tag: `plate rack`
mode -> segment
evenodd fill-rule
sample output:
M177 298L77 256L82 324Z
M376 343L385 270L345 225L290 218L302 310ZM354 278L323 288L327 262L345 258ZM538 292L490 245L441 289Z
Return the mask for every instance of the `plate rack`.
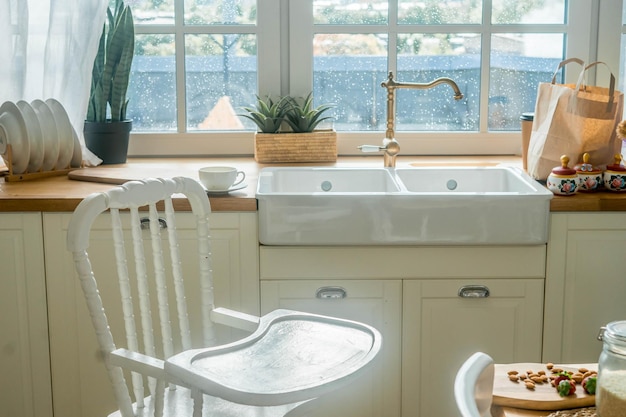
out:
M6 164L8 169L8 173L4 175L4 180L7 182L23 181L65 175L71 171L80 167L72 167L68 164L67 168L59 169L55 169L48 171L41 170L32 172L26 172L18 174L13 173L12 154L12 149L11 144L7 144L6 155Z

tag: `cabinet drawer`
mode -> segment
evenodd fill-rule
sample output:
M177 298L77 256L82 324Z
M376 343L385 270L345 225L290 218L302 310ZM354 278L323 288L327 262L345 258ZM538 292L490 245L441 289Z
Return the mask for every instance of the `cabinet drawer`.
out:
M260 246L260 263L261 279L281 280L286 279L384 279L431 278L545 278L546 245L519 246L429 247L276 247Z

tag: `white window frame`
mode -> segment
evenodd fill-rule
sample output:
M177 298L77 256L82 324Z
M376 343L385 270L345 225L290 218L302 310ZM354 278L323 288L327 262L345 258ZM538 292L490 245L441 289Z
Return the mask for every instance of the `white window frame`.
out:
M312 42L314 32L311 0L258 0L258 75L259 95L305 95L312 90L312 69L313 65ZM588 62L599 60L607 63L617 77L620 67L620 48L622 29L622 0L569 0L570 13L563 29L567 37L566 57L578 57ZM253 155L253 132L225 132L157 133L133 133L129 149L130 156L210 156ZM487 132L486 120L482 120L479 132L397 132L396 136L401 146L401 155L503 155L520 154L520 132ZM361 155L356 146L363 144L379 144L385 133L381 132L338 132L338 151L340 155ZM177 89L184 88L184 58L177 56ZM183 44L181 22L177 22L177 27L175 31L177 44ZM488 97L489 84L481 81L481 97ZM489 62L489 50L483 46L483 62ZM573 82L575 74L566 73L566 82ZM603 74L599 71L597 85L603 85ZM489 27L484 26L483 35L490 34ZM483 36L483 45L489 41L490 36ZM487 112L486 105L481 103L483 115ZM590 83L595 81L595 73L591 73ZM184 123L184 116L179 116L179 123ZM483 0L487 7L492 0ZM505 31L516 30L510 25ZM483 67L483 73L490 70Z

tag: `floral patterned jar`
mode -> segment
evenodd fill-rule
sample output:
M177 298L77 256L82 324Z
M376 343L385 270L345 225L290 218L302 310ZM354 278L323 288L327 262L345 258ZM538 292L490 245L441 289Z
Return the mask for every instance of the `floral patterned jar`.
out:
M575 167L579 181L577 190L585 192L594 191L603 185L603 174L601 170L590 163L590 157L588 153L583 153L583 163L578 165Z
M604 180L604 184L605 188L612 191L621 192L626 191L626 168L621 164L622 158L621 154L616 154L614 158L614 164L607 165L607 170L603 173Z
M568 167L569 158L567 155L561 156L561 167L555 167L547 178L547 188L556 195L567 196L574 195L578 188L579 179L576 170Z

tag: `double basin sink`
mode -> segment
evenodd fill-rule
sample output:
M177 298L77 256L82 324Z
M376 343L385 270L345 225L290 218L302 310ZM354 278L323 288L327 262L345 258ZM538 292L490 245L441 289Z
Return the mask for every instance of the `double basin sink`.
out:
M257 193L259 221L259 241L266 245L522 245L543 244L547 242L550 200L553 194L518 168L498 166L494 167L417 167L395 168L311 167L281 167L265 168L260 171Z

